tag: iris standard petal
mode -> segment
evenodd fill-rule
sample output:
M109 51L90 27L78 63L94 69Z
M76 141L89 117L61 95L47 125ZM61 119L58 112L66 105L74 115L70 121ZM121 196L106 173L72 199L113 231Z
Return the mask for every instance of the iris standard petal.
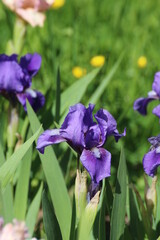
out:
M102 142L101 144L101 131L99 125L97 125L99 124L95 125L89 128L90 129L86 132L85 137L85 144L86 148L90 149L94 147L98 147L101 146Z
M158 117L160 118L160 105L159 105L155 107L152 112L154 114Z
M120 134L117 129L113 132L113 134L115 138L116 142L118 142L120 138L126 136L126 128L125 128L123 133Z
M151 144L153 147L157 148L160 144L160 133L158 136L154 137L152 137L148 138L148 140Z
M54 129L52 130L47 130L43 132L44 133L40 135L37 142L37 147L36 147L39 151L40 153L44 153L44 151L45 147L50 145L55 144L66 141L63 137L61 137L59 129Z
M160 98L160 72L157 72L154 76L154 81L152 85L152 89L156 92L159 98Z
M88 150L84 149L80 157L80 159L83 165L89 173L93 181L96 183L100 182L102 179L110 176L111 160L111 153L106 150L102 148L93 148L92 150Z
M10 60L8 61L0 61L0 91L13 92L22 92L24 88L23 83L24 74L21 68L16 61L12 61Z
M145 98L138 98L134 103L134 108L133 106L134 110L137 110L140 114L145 115L147 114L147 107L148 103L155 99L154 97L149 97Z
M69 112L66 117L60 129L61 134L64 138L68 140L69 144L77 151L80 151L77 149L83 149L85 146L84 138L84 134L93 122L93 119L92 121L91 117L93 109L93 105L90 105L88 109L86 109L80 102L79 104L69 107ZM90 118L91 120L91 122L90 123Z
M97 121L102 128L103 128L104 132L107 132L107 135L109 135L116 129L117 125L117 123L113 116L106 110L102 109L101 109L94 115Z
M38 111L44 104L45 102L45 98L43 94L38 91L33 90L31 89L27 89L24 93L16 94L17 97L19 101L22 105L23 106L25 111L27 111L26 104L26 100L28 100L30 104L34 110L34 111Z
M20 65L26 73L26 70L30 76L31 77L33 77L37 73L41 66L41 61L42 61L41 57L38 53L30 54L29 53L25 55L26 56L21 57L20 61Z
M86 133L90 127L95 125L97 124L93 121L93 117L92 115L95 105L93 104L89 104L89 106L90 107L86 108L83 121L83 132Z
M148 175L152 177L154 177L154 176L156 173L157 168L160 164L160 155L159 151L157 154L156 149L153 150L144 155L143 162L143 166L144 170L146 173Z
M0 62L9 61L14 61L18 63L17 57L19 56L17 54L13 54L9 56L8 56L4 54L0 54Z

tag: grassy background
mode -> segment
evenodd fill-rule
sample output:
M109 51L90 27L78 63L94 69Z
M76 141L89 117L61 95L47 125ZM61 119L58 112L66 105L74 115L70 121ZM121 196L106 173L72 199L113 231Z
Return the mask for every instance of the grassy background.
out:
M61 78L61 92L74 82L78 81L72 74L72 68L77 65L86 68L88 73L94 68L89 64L91 57L102 53L106 58L106 63L92 85L90 85L82 101L85 104L122 53L124 52L124 57L121 64L116 73L107 87L96 106L96 111L100 107L107 108L114 116L118 122L118 128L121 133L126 126L127 128L127 136L116 145L111 138L107 143L107 148L112 154L112 178L114 182L115 172L118 164L119 152L122 142L125 148L128 170L132 181L136 181L140 189L144 187L143 182L143 176L142 159L144 154L149 148L148 137L159 134L159 125L158 118L150 113L153 107L157 103L150 103L148 110L149 116L144 117L133 111L133 103L135 99L141 96L146 96L148 91L150 91L155 72L160 69L160 64L159 45L160 39L159 22L160 16L159 7L160 1L133 1L123 0L115 1L103 0L99 1L91 0L71 0L66 2L64 6L56 11L52 9L47 12L45 24L43 28L33 28L28 26L22 55L28 52L39 52L42 56L42 65L41 69L33 82L33 87L36 88L46 94L47 102L47 114L44 107L40 114L45 129L53 127L53 117L51 112L51 108L55 98L56 79L57 67L60 66ZM0 53L5 53L7 41L12 38L15 19L15 15L0 3ZM140 70L137 65L137 60L142 55L146 56L148 62L146 68Z

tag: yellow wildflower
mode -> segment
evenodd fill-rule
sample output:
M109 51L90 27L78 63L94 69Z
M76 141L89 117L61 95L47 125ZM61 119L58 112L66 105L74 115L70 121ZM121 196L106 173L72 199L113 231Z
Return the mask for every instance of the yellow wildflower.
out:
M55 9L61 8L65 3L65 0L55 0L53 4L52 3L52 8Z
M147 64L147 58L144 56L142 56L138 58L137 64L139 68L145 68Z
M78 66L77 66L73 68L72 69L72 73L74 77L79 78L85 75L86 75L86 69L84 68L82 68Z
M97 56L93 56L95 57L91 58L90 63L92 66L97 67L103 66L105 62L105 57L103 55L99 55Z

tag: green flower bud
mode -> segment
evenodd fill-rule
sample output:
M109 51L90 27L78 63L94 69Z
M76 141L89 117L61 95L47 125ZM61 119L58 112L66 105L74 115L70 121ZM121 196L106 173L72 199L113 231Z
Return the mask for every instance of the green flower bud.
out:
M85 209L85 211L82 218L81 218L79 234L79 239L89 239L89 235L91 231L95 218L97 213L98 205L100 197L100 191L98 191L91 200L88 204Z
M75 182L75 193L76 209L77 220L78 222L82 214L83 213L86 206L86 202L87 188L87 172L85 171L84 170L81 174L81 171L77 169L77 174Z
M147 209L149 213L150 216L153 212L154 217L156 216L156 212L157 198L156 185L157 181L157 177L156 175L153 179L152 177L152 183L150 188L145 178L145 182L146 188L145 194L145 198Z

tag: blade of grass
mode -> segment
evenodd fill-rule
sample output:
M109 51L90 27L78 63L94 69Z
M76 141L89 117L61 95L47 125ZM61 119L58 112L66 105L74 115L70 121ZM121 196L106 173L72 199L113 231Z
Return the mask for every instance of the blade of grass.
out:
M106 194L105 192L106 196L106 203L109 215L111 217L112 210L113 204L113 195L111 187L109 182L107 178L106 178L105 182L106 188Z
M101 240L105 240L106 238L106 234L105 227L106 229L105 224L105 217L106 201L106 197L104 193L102 204L100 211L99 222L99 229L98 227L99 231L99 238L97 239Z
M71 206L70 201L64 179L60 168L57 159L53 150L52 147L47 147L44 155L40 154L39 155L47 182L51 196L52 201L55 211L56 216L61 230L62 236L64 240L68 240L69 238L71 219ZM27 101L27 107L29 119L31 126L33 132L35 132L40 125L40 123L36 115L31 107Z
M25 218L25 217L27 206L28 193L30 173L31 164L32 156L32 148L31 146L23 158L21 164L20 168L20 172L16 188L14 206L14 214L17 220L24 220ZM31 130L30 130L28 134L27 140L28 139L32 136ZM20 206L22 207L19 207Z
M53 207L50 202L48 198L46 190L43 190L42 199L43 217L44 226L45 232L47 236L47 240L61 240L62 238L59 226L55 215Z
M84 94L88 86L92 81L98 73L100 70L100 68L96 68L98 69L95 69L91 72L79 80L74 83L64 91L61 95L61 105L60 110L61 116L65 111L65 110L69 108L72 105L76 103L80 102L80 101Z
M1 186L4 187L7 185L7 184L11 179L14 173L23 157L26 153L32 144L33 142L37 137L41 129L41 125L39 128L32 137L23 144L8 160L4 163L0 169L0 178Z
M145 207L142 199L138 191L134 185L131 185L132 188L135 193L139 208L140 213L142 218L142 221L144 226L145 232L148 236L149 239L153 239L152 237L153 231L152 233L152 228L151 226L149 217L147 211Z
M5 161L5 157L3 151L3 149L0 141L0 168L2 166Z
M4 218L5 222L9 222L12 221L13 217L13 201L12 188L10 184L8 184L4 192L1 186L1 183L0 186L0 212L2 217ZM4 164L5 160L5 158L2 147L1 142L0 143L0 167Z
M76 228L75 230L76 226L76 209L75 196L73 196L72 211L72 218L71 223L70 236L70 240L75 240L76 238Z
M42 195L43 184L41 184L38 191L31 204L30 205L29 209L26 216L26 224L29 230L30 237L32 237L34 230L37 218L38 213L40 206Z
M58 67L57 73L56 88L56 99L55 114L55 120L58 124L60 117L60 105L61 107L60 102L61 98L60 89L60 71Z
M132 189L129 189L129 197L130 205L129 203L130 207L130 230L132 234L133 238L133 239L137 239L139 240L144 239L144 235L145 235L144 229L141 221L140 218L138 210L138 205L136 199L135 194Z
M2 204L2 208L3 208L2 212L4 219L5 223L11 222L13 219L13 196L12 187L10 183L8 184L7 185L5 189L4 189L0 186L1 195L2 201L0 204Z
M102 94L105 90L105 89L109 83L116 72L123 58L124 54L124 52L119 58L117 62L115 64L111 69L110 71L104 79L103 79L101 83L93 94L90 98L88 102L89 105L89 103L96 104Z
M122 238L120 237L123 237L125 225L125 216L126 198L126 165L124 153L123 149L122 148L121 153L120 160L118 170L116 186L115 195L113 202L113 206L111 218L111 240L118 240Z

